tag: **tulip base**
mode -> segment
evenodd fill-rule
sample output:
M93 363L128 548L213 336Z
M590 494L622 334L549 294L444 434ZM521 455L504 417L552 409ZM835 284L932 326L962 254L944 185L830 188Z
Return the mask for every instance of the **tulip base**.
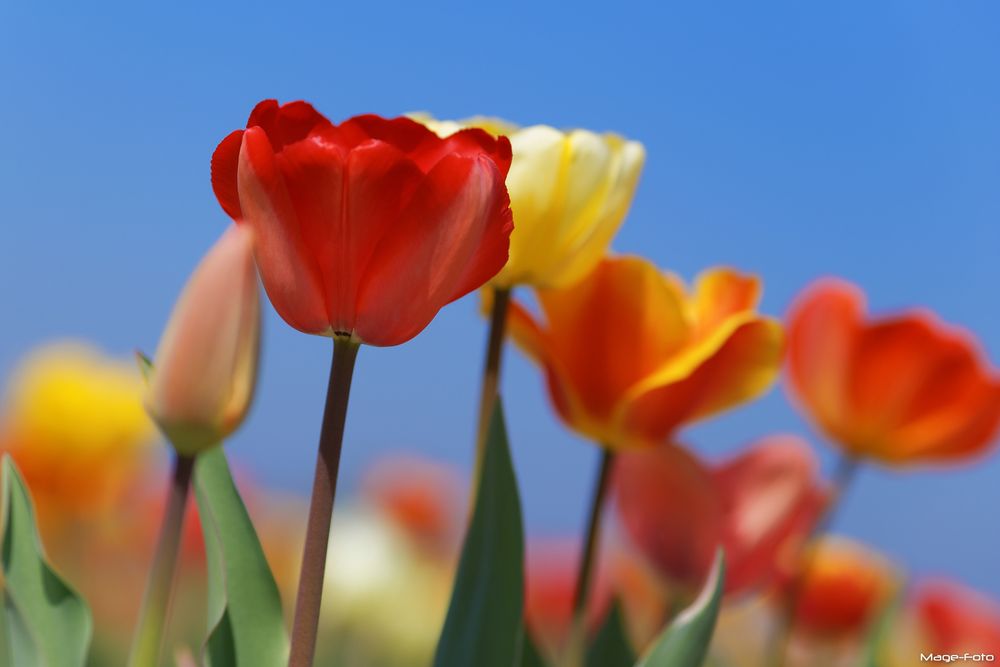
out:
M348 338L334 338L334 349L321 431L317 461L308 518L304 550L292 631L289 667L311 667L314 658L330 531L347 409L353 372L359 345Z

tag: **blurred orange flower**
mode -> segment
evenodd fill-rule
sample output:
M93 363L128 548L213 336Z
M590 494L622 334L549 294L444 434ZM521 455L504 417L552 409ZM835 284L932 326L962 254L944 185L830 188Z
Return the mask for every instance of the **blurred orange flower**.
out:
M789 343L788 374L793 395L822 430L851 456L871 457L891 464L958 460L981 453L992 442L1000 425L1000 379L985 360L974 338L967 332L944 324L929 312L915 311L898 316L872 320L865 317L865 297L860 289L844 281L828 279L811 286L798 298L789 315L788 332Z
M727 269L714 269L701 276L690 293L677 276L663 273L647 260L634 257L605 258L584 280L566 289L537 291L544 318L538 320L522 306L513 302L509 322L512 337L546 372L550 396L561 418L570 428L610 448L648 447L665 441L680 427L754 398L767 389L778 371L782 349L782 332L779 323L754 312L761 292L758 279Z
M22 471L36 501L43 523L67 518L101 515L116 502L150 462L156 430L142 405L142 380L133 362L109 358L92 347L79 343L58 343L39 348L25 359L10 380L0 425L0 449L10 452Z
M772 436L752 445L746 452L711 469L683 448L672 446L624 453L618 458L615 482L617 505L624 528L634 543L665 578L689 592L697 591L707 575L717 548L722 544L727 554L726 592L732 594L767 585L783 570L787 575L791 560L825 502L826 494L819 479L818 466L809 445L791 436Z
M364 495L396 525L403 529L417 545L439 556L452 556L458 553L464 515L463 484L457 472L447 466L415 457L399 456L381 460L367 473L363 486Z
M809 635L836 638L862 633L873 622L877 614L890 600L899 585L899 578L893 565L882 556L859 543L840 537L825 537L807 550L802 561L804 570L798 581L795 597L795 629Z

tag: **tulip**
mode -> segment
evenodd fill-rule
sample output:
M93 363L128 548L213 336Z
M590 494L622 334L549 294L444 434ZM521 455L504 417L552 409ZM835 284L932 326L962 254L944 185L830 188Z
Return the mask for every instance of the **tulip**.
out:
M676 276L662 273L649 262L635 257L616 257L603 260L590 275L570 289L538 291L543 318L536 318L518 303L513 304L509 323L514 340L545 370L551 401L567 427L613 450L653 446L668 441L681 427L752 399L767 389L776 375L782 352L782 332L779 323L754 312L761 291L757 280L728 269L714 269L701 276L690 294Z
M924 582L917 588L911 606L921 629L929 651L944 654L987 653L997 655L1000 651L1000 602L965 586L949 580L937 579Z
M846 282L829 279L814 284L797 299L788 318L789 349L788 362L789 387L795 399L819 428L851 458L870 458L889 465L962 461L984 452L993 441L1000 426L1000 376L987 364L976 340L967 332L941 323L933 314L921 310L876 320L866 317L864 296L860 289Z
M334 347L292 632L290 667L309 667L314 658L333 505L353 369L360 344L391 346L406 342L423 330L443 306L478 288L495 276L507 261L512 219L504 180L511 164L510 142L477 129L462 130L442 138L412 119L357 116L336 126L303 101L284 104L267 99L254 107L245 129L232 132L218 146L212 158L212 186L222 207L237 223L254 231L256 260L266 292L279 315L298 331L333 337Z
M579 281L600 261L629 209L645 158L643 145L611 133L600 134L581 129L562 131L543 125L521 128L500 119L474 118L458 122L438 121L417 114L417 118L444 137L466 127L479 127L495 135L509 135L513 158L506 181L517 226L511 235L510 260L489 285L500 290L522 285L538 288L562 288Z
M227 230L194 271L175 307L159 345L150 377L146 402L149 412L180 454L189 457L219 443L240 425L247 413L255 388L260 339L260 303L252 250L252 235L249 229L234 226Z
M212 158L212 186L223 209L239 224L249 226L255 232L257 261L268 298L285 321L298 330L378 346L399 345L420 333L444 305L474 290L493 277L506 262L512 222L504 179L511 162L510 145L506 138L494 139L482 130L463 130L443 139L412 119L358 116L336 126L303 101L280 105L272 99L256 105L244 129L233 132L220 143Z
M514 157L506 181L516 222L515 230L511 235L510 258L503 270L490 282L492 311L484 368L477 433L476 470L481 465L487 427L497 395L501 372L503 344L511 289L519 285L546 288L566 287L581 279L600 261L628 211L645 157L643 145L610 133L602 135L580 129L564 132L543 125L521 128L499 119L478 117L459 122L440 121L419 115L415 116L440 135L447 136L465 127L479 127L495 135L509 135Z
M677 276L662 273L648 261L633 257L614 257L602 260L588 276L570 288L536 292L544 317L537 319L519 303L512 303L507 326L516 342L545 370L550 397L560 417L572 429L603 446L591 503L577 590L576 614L580 625L588 594L590 573L615 452L625 449L651 447L669 440L681 427L762 394L776 375L782 351L781 325L754 312L760 291L758 280L726 269L715 269L700 278L690 296Z
M817 638L840 639L847 637L861 637L874 620L877 614L891 599L899 584L895 567L883 557L865 546L844 538L827 537L811 547L803 564L803 570L798 578L793 618L795 630Z
M259 351L260 307L251 230L233 226L222 235L196 268L180 296L160 342L149 378L147 409L173 446L176 454L156 551L129 660L130 667L138 667L158 663L182 535L195 455L218 444L242 423L254 392Z
M716 466L708 466L683 448L672 446L623 452L616 462L615 487L618 512L628 536L663 577L683 591L693 593L699 589L707 577L718 545L724 548L727 558L726 593L732 595L766 587L790 566L786 559L805 539L824 502L826 496L819 479L817 462L808 445L791 436L772 436L750 446L745 452Z
M134 365L124 360L115 359L81 342L62 342L43 346L31 352L15 369L8 385L0 419L0 450L11 453L32 491L45 532L63 528L67 522L80 519L99 519L123 501L134 481L151 463L156 430L142 406L142 380Z

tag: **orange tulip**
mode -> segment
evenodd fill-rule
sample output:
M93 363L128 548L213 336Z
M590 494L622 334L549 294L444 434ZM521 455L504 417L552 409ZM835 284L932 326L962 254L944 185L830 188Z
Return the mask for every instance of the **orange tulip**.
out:
M790 312L788 328L789 344L788 375L795 398L819 427L851 456L869 457L891 464L960 460L983 452L993 440L1000 425L1000 378L987 364L974 338L968 332L942 324L932 313L920 311L874 320L866 319L864 295L855 285L833 279L818 282L801 295Z
M610 448L651 446L668 440L680 427L754 398L767 389L778 371L782 349L781 325L754 312L761 291L758 279L727 269L713 269L700 277L690 294L677 276L661 273L651 262L635 257L606 258L584 280L566 289L537 291L544 318L536 319L523 307L513 302L509 323L512 336L546 372L550 396L561 418L570 428Z
M252 234L248 228L232 226L211 249L193 273L175 307L158 348L148 387L147 409L176 449L184 455L191 456L218 443L238 427L247 413L255 389L260 337L260 300L252 249Z
M667 580L689 591L696 591L707 576L717 547L722 544L727 556L726 592L733 594L766 585L790 565L787 561L804 539L827 497L819 482L818 466L809 446L792 436L775 436L756 443L739 456L711 468L680 447L670 446L620 454L616 466L616 497L620 518L631 540Z
M1000 603L962 585L946 580L927 581L918 588L912 603L923 638L933 652L945 654L985 653L1000 654Z
M858 543L842 538L827 537L810 548L802 562L805 568L797 586L794 617L796 630L807 634L830 638L853 636L863 633L874 620L877 614L891 598L898 585L898 578L892 565L880 555Z

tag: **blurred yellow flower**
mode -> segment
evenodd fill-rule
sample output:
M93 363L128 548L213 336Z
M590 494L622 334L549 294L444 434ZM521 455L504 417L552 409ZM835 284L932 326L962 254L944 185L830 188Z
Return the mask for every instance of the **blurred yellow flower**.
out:
M566 287L581 279L600 261L629 209L645 158L643 145L612 133L599 134L581 129L562 131L543 125L521 128L502 120L480 117L459 121L438 121L419 113L415 118L443 137L467 127L479 127L493 134L509 136L514 157L506 181L510 196L515 228L511 236L508 263L489 284L504 290L521 284L541 288Z
M14 373L10 381L0 423L0 449L11 453L24 474L43 516L83 515L104 511L117 498L154 450L149 446L157 431L142 406L142 378L132 362L110 358L87 344L66 342L44 346L28 356Z

